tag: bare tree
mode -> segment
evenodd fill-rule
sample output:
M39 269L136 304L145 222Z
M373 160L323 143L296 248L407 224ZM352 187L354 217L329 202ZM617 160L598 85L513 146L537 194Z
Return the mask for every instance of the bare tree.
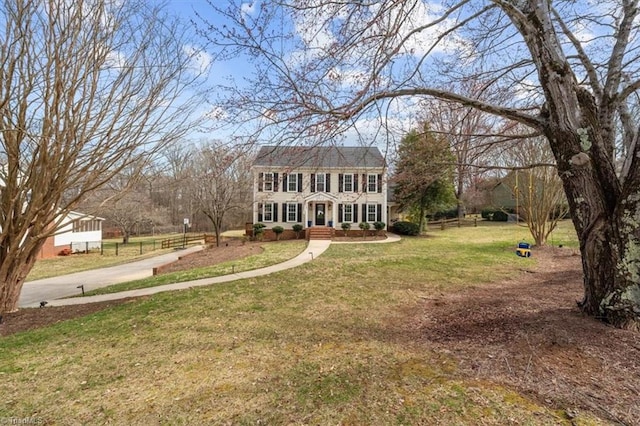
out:
M465 199L473 196L472 192L467 196L467 190L473 189L474 183L483 177L496 163L492 161L492 155L496 150L496 146L504 141L505 137L503 133L505 127L502 119L456 102L438 99L429 99L424 104L424 121L430 124L432 131L445 134L450 142L452 152L455 157L455 193L458 210L458 217L463 217L466 211ZM475 97L488 100L490 95L494 98L500 95L495 93L486 93L486 86L475 81L462 82L460 92Z
M251 207L252 182L250 170L251 164L251 158L242 148L234 147L228 147L220 143L214 143L202 147L195 155L192 163L194 172L192 188L194 198L199 208L211 222L216 236L216 245L220 245L220 236L226 219L234 212L240 212L246 216L246 211Z
M177 101L196 76L191 68L184 30L180 24L163 15L160 7L150 6L145 1L97 1L71 2L63 0L6 0L1 2L0 83L0 184L0 312L14 310L24 281L45 239L55 231L67 213L89 192L101 187L124 168L143 169L159 148L184 134L193 104Z
M638 0L605 0L593 5L570 1L497 0L482 2L456 1L434 7L421 0L364 2L360 1L263 1L254 11L216 7L229 23L224 27L207 26L207 31L222 50L221 56L246 54L257 65L251 86L229 86L229 102L221 102L231 117L237 107L245 111L244 119L274 123L280 131L293 137L337 134L357 122L385 115L409 99L433 97L455 102L526 125L547 138L554 154L580 243L584 273L584 298L579 304L584 312L621 327L640 329L640 159L639 128L631 115L640 86L640 40L638 36ZM456 83L465 80L483 81L487 87L512 94L498 103L456 92Z
M567 213L568 207L561 180L557 173L553 156L548 143L543 136L535 138L520 139L507 154L509 158L505 160L514 169L504 180L508 187L513 188L514 196L518 204L517 213L523 217L537 245L544 245L558 223Z

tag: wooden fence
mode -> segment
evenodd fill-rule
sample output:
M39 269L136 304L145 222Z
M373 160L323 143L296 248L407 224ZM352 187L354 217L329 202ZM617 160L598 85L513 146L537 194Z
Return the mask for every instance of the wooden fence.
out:
M207 234L201 234L193 235L185 234L185 235L178 237L167 239L161 241L161 249L169 248L180 247L185 247L191 243L204 241L208 238ZM215 235L214 237L213 237L215 242Z
M477 227L477 223L478 219L474 217L475 218L463 218L443 219L436 221L432 221L428 222L428 226L439 226L442 231L448 227Z

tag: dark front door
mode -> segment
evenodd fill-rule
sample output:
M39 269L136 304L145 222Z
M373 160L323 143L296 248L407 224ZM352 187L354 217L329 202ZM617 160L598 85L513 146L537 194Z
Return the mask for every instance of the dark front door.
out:
M316 216L315 224L318 226L324 226L325 224L325 204L316 204L316 212L315 216Z

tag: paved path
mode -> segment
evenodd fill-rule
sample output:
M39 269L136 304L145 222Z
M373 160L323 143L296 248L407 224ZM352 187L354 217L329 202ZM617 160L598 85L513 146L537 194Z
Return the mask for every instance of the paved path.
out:
M38 305L40 301L47 301L51 304L53 299L74 296L80 294L79 285L84 285L85 291L91 290L123 282L140 279L152 276L153 268L175 261L181 256L201 250L203 246L194 246L181 250L176 250L170 253L133 262L60 276L26 282L23 286L19 300L19 307Z
M150 268L143 263L152 260L150 259L119 266L126 270L120 274L117 267L113 267L69 275L65 276L25 283L20 300L19 307L37 307L41 301L47 300L47 306L60 306L90 303L149 295L161 292L185 289L202 286L261 276L296 267L312 260L327 250L332 243L332 240L312 240L301 254L287 261L268 267L221 276L121 292L100 295L62 299L57 298L77 295L80 291L75 283L85 284L85 290L103 287L116 283L151 276L151 270L144 271L138 270L138 274L147 274L142 276L135 276L135 268ZM352 243L383 243L400 241L400 237L394 234L388 234L388 238L384 240L365 241ZM82 275L85 279L90 278L96 282L98 276L101 277L99 285L93 284L90 288L75 275ZM156 266L167 263L172 260L164 255L153 259L158 259ZM49 291L50 297L35 297L49 290L44 287L49 285L58 289ZM187 251L182 251L176 254L171 253L177 260L178 256L184 255ZM160 263L159 258L164 258ZM43 281L49 281L48 285ZM108 279L110 283L105 283ZM342 244L337 242L333 244ZM70 284L73 280L74 284Z

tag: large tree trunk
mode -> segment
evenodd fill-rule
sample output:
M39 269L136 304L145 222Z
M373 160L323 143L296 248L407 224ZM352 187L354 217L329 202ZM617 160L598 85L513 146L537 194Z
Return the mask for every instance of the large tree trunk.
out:
M563 184L580 244L584 275L584 298L579 303L585 313L597 317L618 327L640 329L640 175L638 159L635 154L629 173L623 183L618 176L613 162L615 133L612 123L616 113L614 103L605 91L597 98L580 85L563 53L555 33L548 3L531 2L525 5L521 14L508 12L514 22L524 36L538 70L538 76L545 93L546 104L541 116L542 129L548 139L557 162L558 172Z
M31 247L27 250L20 249L20 254L7 253L7 250L3 250L0 254L0 313L12 312L17 310L19 298L23 285L36 260L38 253L44 242L44 240L40 243Z

